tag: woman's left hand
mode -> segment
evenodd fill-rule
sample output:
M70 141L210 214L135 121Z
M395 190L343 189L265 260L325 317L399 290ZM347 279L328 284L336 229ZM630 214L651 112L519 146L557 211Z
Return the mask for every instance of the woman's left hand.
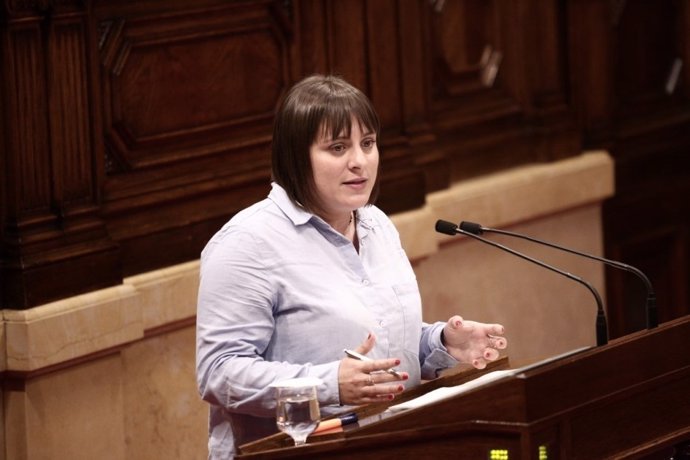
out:
M499 350L507 348L507 339L503 337L504 327L499 324L488 324L465 320L457 315L450 318L444 328L442 338L447 350L454 358L463 363L469 363L476 368L481 369L486 368L487 362L495 360L499 357Z

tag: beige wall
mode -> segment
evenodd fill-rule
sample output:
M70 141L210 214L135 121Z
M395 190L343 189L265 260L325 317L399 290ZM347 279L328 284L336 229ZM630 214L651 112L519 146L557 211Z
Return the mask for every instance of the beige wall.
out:
M198 262L192 262L125 279L125 284L23 311L3 310L0 331L0 372L4 372L2 404L0 460L49 459L178 459L205 458L207 406L199 400L194 381L194 323ZM613 164L605 152L593 152L556 163L529 166L457 184L452 188L429 196L425 208L393 216L418 277L424 303L425 320L444 320L453 313L483 321L501 321L508 329L510 360L516 367L578 346L594 344L594 302L587 289L499 251L459 237L448 237L432 231L436 219L477 221L487 226L508 228L595 253L602 253L600 203L613 193ZM603 293L603 269L595 264L531 248L530 253L585 277ZM515 248L524 247L516 241L503 240Z
M415 265L425 306L425 321L447 320L452 314L459 314L465 318L485 322L497 322L505 325L510 346L508 353L512 365L517 367L576 348L595 344L595 328L596 302L592 294L585 286L499 250L476 241L458 238L458 241L443 247L441 251ZM601 254L601 238L599 224L599 206L592 205L538 220L511 226L510 230L541 238L595 254ZM604 296L603 268L595 263L504 238L490 237L494 240L585 278Z

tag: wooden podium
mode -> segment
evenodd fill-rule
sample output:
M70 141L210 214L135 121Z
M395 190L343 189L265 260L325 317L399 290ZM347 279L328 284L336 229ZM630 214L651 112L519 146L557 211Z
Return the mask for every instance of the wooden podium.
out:
M457 385L490 371L508 365L505 359L487 370L447 375L408 391L391 403L362 406L355 409L361 421L336 434L310 437L307 445L294 448L290 439L281 433L241 446L237 459L281 459L285 458L372 459L428 458L443 459L584 459L621 458L656 459L676 445L690 441L690 315L664 324L654 329L641 331L613 341L602 347L591 348L523 368L515 373L455 396L420 407L398 412L387 411L388 406L410 400L437 388Z

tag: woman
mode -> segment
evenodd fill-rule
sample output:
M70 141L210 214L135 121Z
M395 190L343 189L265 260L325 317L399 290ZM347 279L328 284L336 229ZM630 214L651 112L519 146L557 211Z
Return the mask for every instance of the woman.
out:
M272 148L272 189L267 198L238 213L211 239L202 253L197 322L197 376L201 395L210 405L209 458L232 458L236 446L276 432L274 394L269 385L278 380L300 377L317 377L324 380L318 394L323 416L343 409L342 405L355 405L390 399L424 378L434 378L440 370L468 361L480 369L499 356L497 349L506 347L502 326L463 321L459 316L430 325L422 323L420 297L414 272L400 244L399 235L388 217L373 205L378 191L379 152L377 146L380 124L369 98L340 78L315 75L298 82L286 96L276 115ZM374 361L360 361L344 357L343 348L354 348ZM400 369L399 377L379 371L393 367Z

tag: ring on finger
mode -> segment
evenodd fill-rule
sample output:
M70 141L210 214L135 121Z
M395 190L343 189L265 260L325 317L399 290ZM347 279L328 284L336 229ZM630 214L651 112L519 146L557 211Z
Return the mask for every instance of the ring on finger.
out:
M367 385L369 386L373 386L374 384L372 376L369 373L368 378Z

